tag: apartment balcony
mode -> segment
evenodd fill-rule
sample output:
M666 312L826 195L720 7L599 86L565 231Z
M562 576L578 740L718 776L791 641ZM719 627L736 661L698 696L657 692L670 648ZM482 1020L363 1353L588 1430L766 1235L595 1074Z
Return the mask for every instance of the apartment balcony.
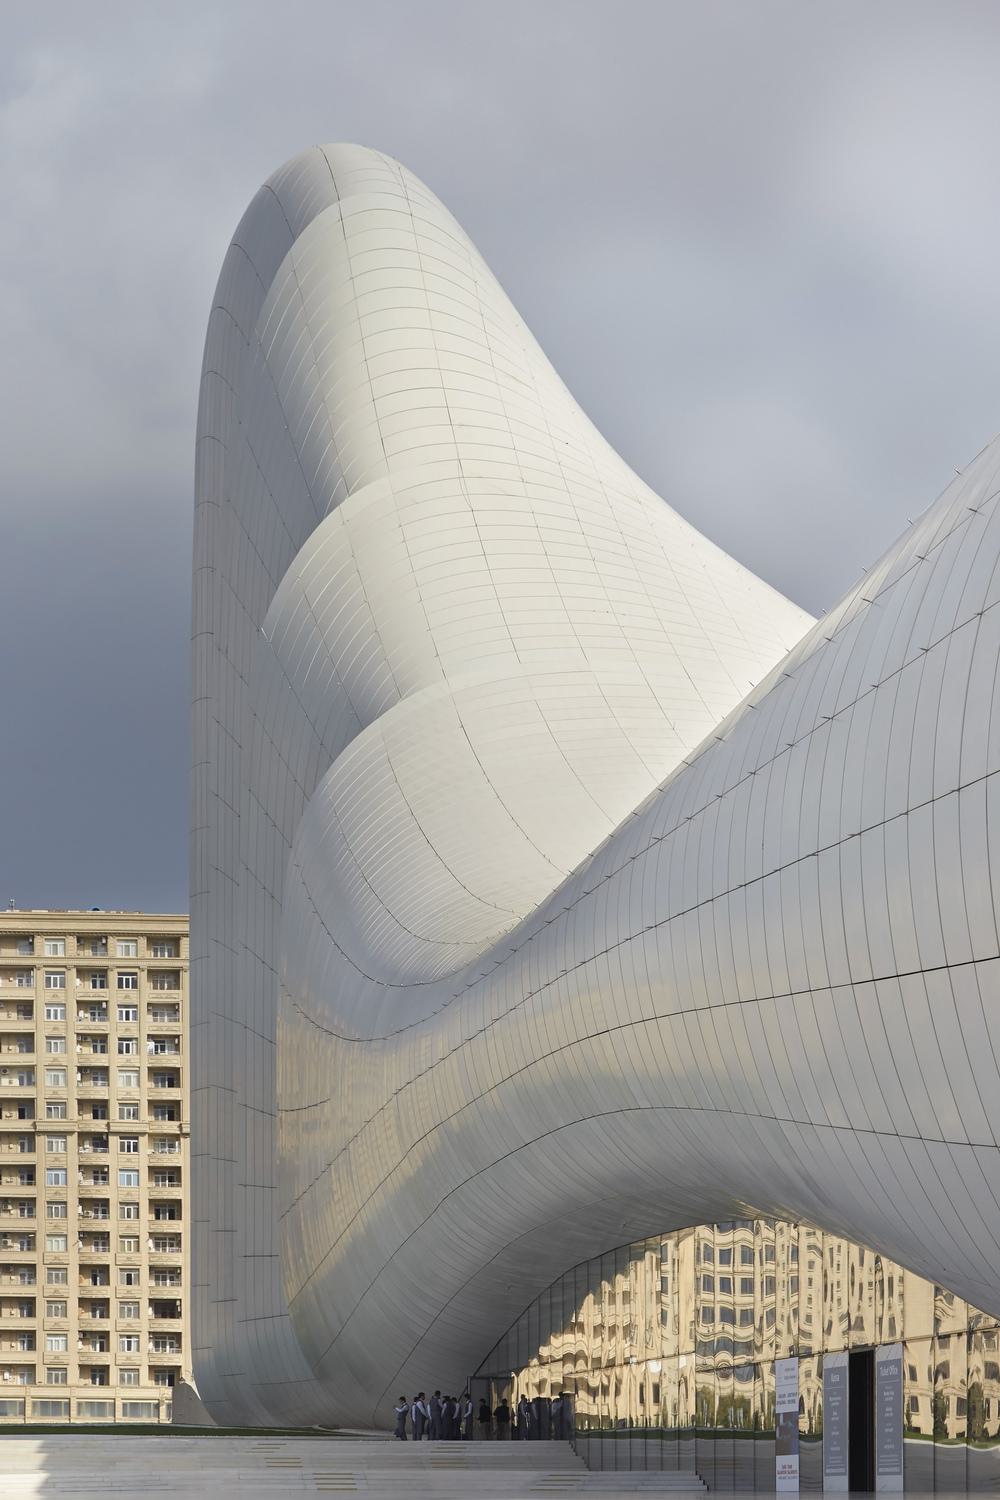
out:
M164 1032L176 1032L181 1023L181 1014L171 1015L161 1011L158 1015L152 1006L147 1013L147 1029L150 1035L158 1036Z
M18 1134L8 1133L0 1136L0 1155L16 1156L21 1157L36 1155L35 1139L33 1135Z

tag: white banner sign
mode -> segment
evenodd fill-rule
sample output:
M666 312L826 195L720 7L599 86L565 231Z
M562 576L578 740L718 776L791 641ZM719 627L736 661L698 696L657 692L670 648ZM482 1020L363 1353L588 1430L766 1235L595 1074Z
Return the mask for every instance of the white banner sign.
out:
M799 1413L798 1358L775 1360L775 1487L777 1492L799 1492Z

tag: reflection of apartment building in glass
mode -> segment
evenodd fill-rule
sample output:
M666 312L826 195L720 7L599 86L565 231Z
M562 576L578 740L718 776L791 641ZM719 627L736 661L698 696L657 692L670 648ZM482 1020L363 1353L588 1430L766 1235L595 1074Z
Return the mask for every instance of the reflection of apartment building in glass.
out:
M188 1164L187 995L187 917L114 912L6 911L0 914L0 1422L170 1420L172 1387L188 1367L186 1201Z
M579 1449L592 1468L696 1469L713 1489L774 1489L774 1362L791 1356L799 1359L799 1421L802 1488L819 1488L823 1481L823 1356L902 1342L904 1433L907 1489L995 1487L1000 1468L1000 1324L960 1299L862 1247L803 1224L756 1220L698 1227L628 1245L570 1269L530 1305L484 1360L470 1387L477 1397L551 1400L564 1392L573 1405ZM811 1276L830 1312L821 1330L806 1330L799 1315ZM627 1339L622 1340L623 1314L634 1308Z
M199 412L194 602L192 937L198 1390L222 1421L384 1423L398 1390L459 1386L519 1313L565 1270L631 1238L753 1214L776 1227L683 1246L699 1301L665 1309L679 1345L657 1396L702 1421L769 1410L745 1388L767 1342L850 1352L853 1391L889 1377L853 1354L896 1346L906 1317L906 1267L979 1306L1000 1311L1000 1069L991 1039L998 958L996 661L1000 644L1000 445L989 446L819 624L722 554L635 476L581 414L464 232L421 182L378 152L343 145L311 150L276 172L247 209L226 258L210 314ZM595 1400L654 1399L640 1381L651 1292L629 1285L570 1318L582 1360L599 1330L621 1363L601 1371ZM924 1369L937 1425L958 1435L957 1362L938 1349ZM802 1364L799 1387L806 1424L819 1425L820 1368ZM689 1275L667 1257L658 1279Z

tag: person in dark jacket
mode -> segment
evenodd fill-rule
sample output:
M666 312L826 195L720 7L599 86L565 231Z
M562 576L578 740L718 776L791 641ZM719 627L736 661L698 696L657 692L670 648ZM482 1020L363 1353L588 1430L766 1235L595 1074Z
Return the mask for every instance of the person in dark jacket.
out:
M421 1392L415 1397L411 1407L411 1417L413 1438L416 1442L422 1440L426 1426L429 1420L429 1412L425 1399L425 1393Z
M504 1440L509 1437L510 1411L506 1398L503 1398L495 1410L493 1414L496 1425L496 1436L498 1440Z
M394 1435L397 1440L407 1441L406 1426L406 1420L410 1410L410 1405L405 1396L400 1396L394 1409L396 1418Z
M461 1399L461 1406L462 1440L471 1442L473 1435L474 1405L470 1393L466 1390Z
M487 1400L484 1396L480 1401L477 1420L479 1425L480 1440L489 1440L492 1436L492 1414Z
M523 1441L529 1440L533 1436L532 1427L532 1418L531 1405L525 1392L520 1398L517 1404L517 1434L519 1439Z

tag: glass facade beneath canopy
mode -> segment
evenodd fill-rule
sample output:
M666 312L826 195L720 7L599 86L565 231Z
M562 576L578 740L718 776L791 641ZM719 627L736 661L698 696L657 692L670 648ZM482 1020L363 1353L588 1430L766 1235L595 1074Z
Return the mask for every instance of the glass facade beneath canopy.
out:
M797 1470L800 1489L956 1490L1000 1485L1000 1325L997 1320L876 1252L807 1225L760 1219L692 1228L624 1246L569 1270L532 1303L486 1358L475 1378L475 1393L516 1405L525 1395L539 1409L564 1392L574 1413L577 1446L592 1468L695 1469L713 1489L775 1489L776 1364L797 1379ZM824 1392L829 1410L824 1446Z

